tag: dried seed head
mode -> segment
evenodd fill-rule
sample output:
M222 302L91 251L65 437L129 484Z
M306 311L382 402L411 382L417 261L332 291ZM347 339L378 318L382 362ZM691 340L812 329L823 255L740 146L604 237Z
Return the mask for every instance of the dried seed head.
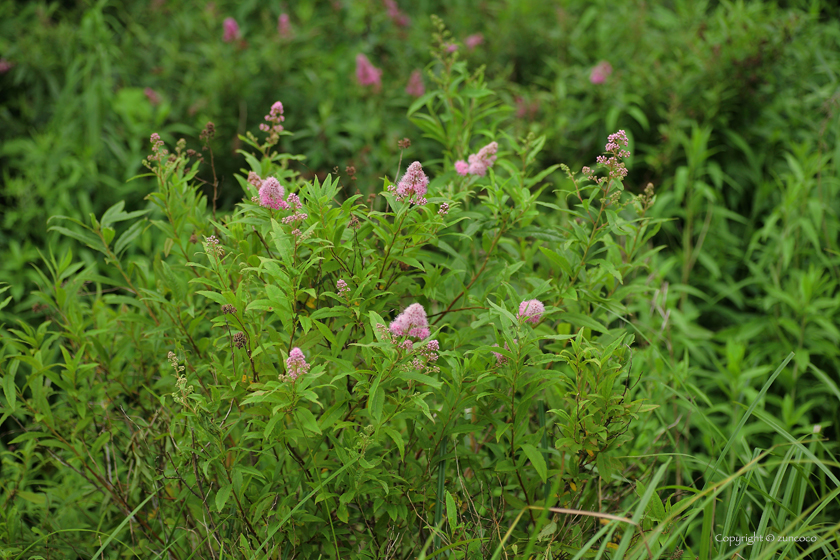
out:
M237 310L234 305L228 304L224 304L221 308L223 314L234 314L238 311Z
M411 146L411 142L409 138L404 138L398 141L398 147L401 149L406 149L410 147Z
M237 333L233 335L233 341L235 346L240 349L244 348L246 343L246 338L245 334L241 332L237 332Z

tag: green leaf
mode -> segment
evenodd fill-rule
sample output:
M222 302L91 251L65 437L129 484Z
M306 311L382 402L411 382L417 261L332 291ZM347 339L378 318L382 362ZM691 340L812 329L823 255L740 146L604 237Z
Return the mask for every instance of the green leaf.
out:
M588 316L577 313L564 313L562 317L564 321L575 325L589 328L596 332L605 333L608 331L607 327Z
M547 468L545 459L540 451L534 446L530 444L524 444L521 448L524 452L534 467L543 482L546 482L547 478Z
M400 456L403 461L405 456L404 441L401 434L395 429L387 426L382 429L394 442L398 448Z
M654 488L651 497L646 508L646 512L649 517L657 521L663 521L667 515L663 504ZM647 490L646 486L640 481L636 481L636 492L639 497L643 497Z
M128 245L144 231L147 224L147 220L141 220L133 224L125 231L120 235L115 244L114 251L116 254L120 254Z
M221 512L225 505L229 497L232 490L233 486L232 484L226 484L220 488L216 495L215 502L216 508L218 512Z
M445 493L445 497L447 516L448 520L451 530L455 530L457 526L457 511L454 499L448 489Z
M369 410L374 420L378 423L380 422L384 406L385 396L384 388L377 384L377 385L369 400Z
M77 240L83 243L93 249L102 252L104 251L101 240L97 237L90 233L86 233L76 232L60 226L54 226L48 229L51 231L56 231L63 235Z
M26 491L17 491L15 494L26 500L37 505L42 505L46 503L46 498L45 494L39 493L34 493Z
M305 408L301 408L296 410L296 415L299 419L301 423L301 426L310 431L317 434L321 434L322 432L318 426L317 421L312 412Z
M8 408L13 412L16 410L16 392L15 375L12 373L7 373L3 379L3 388L7 403Z
M116 233L115 229L110 227L106 227L102 229L102 233L106 246L110 245L110 244L114 237Z

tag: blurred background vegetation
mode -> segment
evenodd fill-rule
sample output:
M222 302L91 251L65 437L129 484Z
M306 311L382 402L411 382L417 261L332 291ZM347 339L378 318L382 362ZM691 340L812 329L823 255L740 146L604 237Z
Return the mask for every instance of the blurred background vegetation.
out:
M520 137L530 132L548 135L540 166L564 162L574 169L593 161L607 134L623 127L632 141L627 186L637 194L652 182L657 194L656 217L669 219L656 241L666 248L650 257L655 298L634 311L656 353L649 353L651 369L676 377L661 387L661 397L675 403L656 412L663 426L678 421L699 429L697 441L672 442L694 451L713 448L710 425L726 434L742 411L731 403L752 403L770 372L793 350L797 356L768 394L767 408L785 430L796 437L819 430L837 440L840 359L839 142L840 11L834 3L815 1L669 1L419 0L399 3L399 15L382 0L194 2L185 0L67 1L61 2L0 0L0 207L0 282L9 283L10 304L0 311L0 323L43 321L32 295L41 252L67 253L70 242L46 231L49 214L85 217L124 199L129 209L144 207L150 179L127 180L141 173L152 131L171 144L181 136L194 148L207 120L216 123L215 164L221 182L219 207L230 209L242 194L232 174L245 166L236 136L256 127L276 99L286 106L284 149L307 156L298 166L309 177L356 168L354 186L364 194L381 191L381 176L392 173L402 137L413 141L407 156L434 167L436 148L405 115L414 98L405 91L411 72L430 66L431 13L441 16L458 40L459 54L474 66L485 65L488 82L509 107L510 126ZM356 84L354 64L360 52L383 71L380 91ZM746 429L754 444L767 449L781 436L758 419ZM223 19L236 18L242 38L223 41ZM592 81L592 69L606 61L611 70L600 84ZM709 406L704 415L690 415L691 406L704 399ZM289 15L290 32L278 32L278 16ZM567 181L559 172L547 179L560 186ZM675 400L670 386L684 393ZM93 254L76 255L93 263Z

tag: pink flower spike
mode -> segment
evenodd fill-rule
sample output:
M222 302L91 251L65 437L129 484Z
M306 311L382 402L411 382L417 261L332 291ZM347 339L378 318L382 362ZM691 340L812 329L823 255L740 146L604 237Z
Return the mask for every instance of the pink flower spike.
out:
M285 209L289 207L283 200L284 190L277 179L273 177L269 177L264 181L259 189L260 206L276 209Z
M406 308L391 324L389 328L390 332L396 336L407 336L420 339L427 338L430 334L425 310L421 304L415 303Z
M498 148L498 144L494 141L480 149L478 153L470 155L468 159L469 163L468 173L475 175L482 176L486 175L487 169L492 166L496 159L496 155Z
M144 94L152 105L155 106L161 103L161 99L158 93L153 89L149 87L144 89Z
M393 22L395 24L400 27L407 27L411 20L403 13L399 9L395 0L383 0L389 17Z
M292 37L293 33L292 32L290 21L288 14L284 13L278 17L278 33L280 37L284 39L288 39Z
M421 162L415 161L409 167L395 189L396 199L400 201L406 199L412 204L417 204L422 205L426 203L424 196L426 193L429 180L422 168Z
M484 42L484 37L482 33L478 33L469 36L464 39L464 44L469 50L473 50Z
M518 317L526 321L534 324L538 323L545 310L544 304L538 300L534 299L524 301L520 304L519 309Z
M347 283L343 279L339 279L336 284L336 286L338 290L338 294L339 296L343 296L345 294L350 291L350 289Z
M258 174L253 171L250 171L247 179L248 183L249 183L258 189L262 186L262 181Z
M591 70L589 81L593 84L601 84L605 82L612 72L612 67L608 61L602 61Z
M373 86L375 92L381 88L381 78L382 70L374 67L366 56L360 53L356 58L356 76L358 83L362 86Z
M292 349L286 362L287 370L287 374L292 380L296 380L299 376L309 372L310 366L306 361L305 357L300 348L296 347Z
M419 69L415 69L410 76L406 89L405 88L406 93L414 97L421 97L425 92L425 88L422 73Z
M458 174L462 176L467 176L469 169L469 164L463 160L459 160L455 162L455 169Z
M238 24L234 18L228 17L223 21L224 33L223 40L226 42L231 42L240 38L240 30Z

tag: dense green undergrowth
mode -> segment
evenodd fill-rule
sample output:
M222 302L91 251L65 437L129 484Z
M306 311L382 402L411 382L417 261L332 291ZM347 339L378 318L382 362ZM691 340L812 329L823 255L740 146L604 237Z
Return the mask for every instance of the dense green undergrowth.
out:
M2 3L3 94L2 281L0 285L0 481L0 555L10 558L407 558L455 556L461 558L831 558L840 557L837 447L840 252L838 248L838 33L828 5L757 3L482 3L391 7L377 2L294 3L287 12L247 2L195 10L176 2L102 2L76 5ZM420 68L425 92L405 87ZM424 13L443 14L454 34Z

